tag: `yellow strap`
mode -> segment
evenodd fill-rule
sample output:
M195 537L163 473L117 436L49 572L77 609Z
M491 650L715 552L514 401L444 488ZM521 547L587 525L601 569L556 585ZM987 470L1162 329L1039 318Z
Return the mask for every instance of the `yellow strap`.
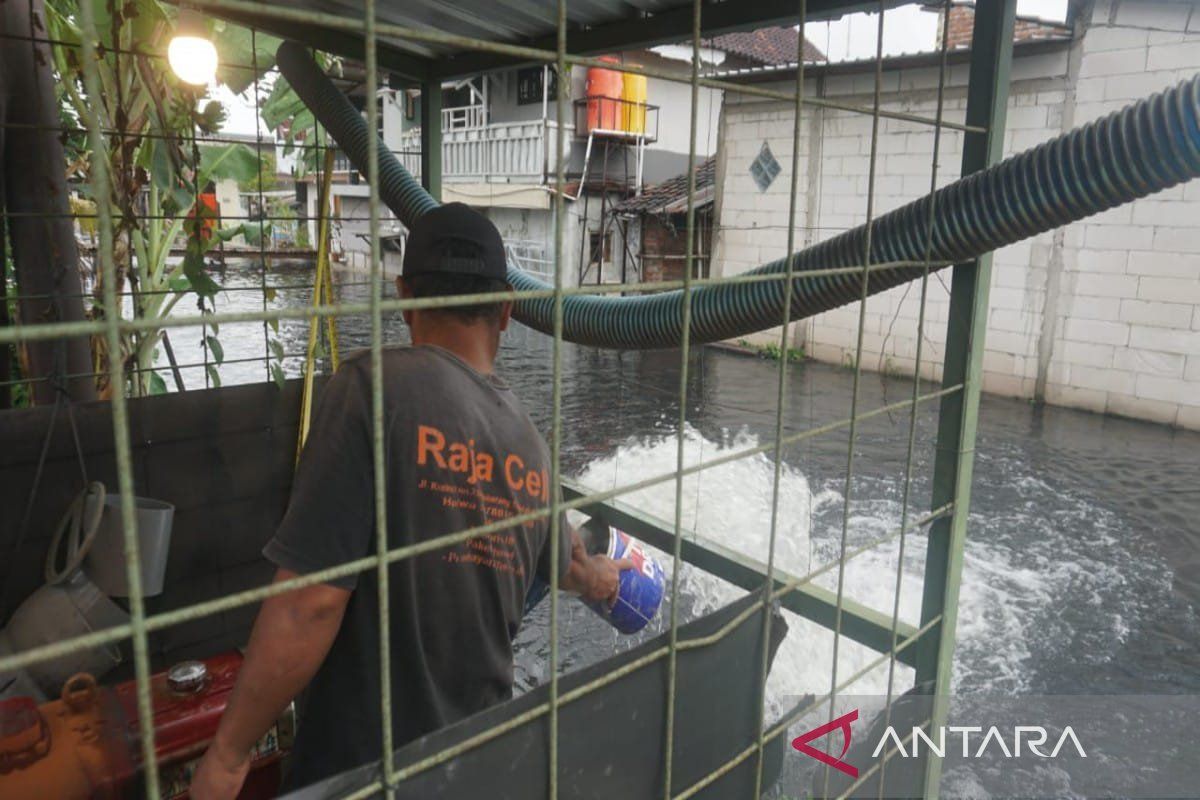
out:
M332 316L325 317L327 329L327 337L330 347L330 353L332 369L335 373L340 368L340 353L336 318ZM328 254L326 258L327 266L323 273L324 279L324 302L331 304L335 302L332 279L332 269L328 262ZM327 240L326 244L327 250L330 244Z
M320 220L316 271L312 299L312 307L334 302L329 256L331 241L329 199L335 152L332 147L325 151L324 167L321 182L318 210ZM312 410L312 398L315 373L315 356L319 329L318 318L315 314L310 319L305 365L296 459L297 464L309 432ZM340 361L336 328L336 322L333 317L327 317L327 328L330 344L333 369L337 369Z

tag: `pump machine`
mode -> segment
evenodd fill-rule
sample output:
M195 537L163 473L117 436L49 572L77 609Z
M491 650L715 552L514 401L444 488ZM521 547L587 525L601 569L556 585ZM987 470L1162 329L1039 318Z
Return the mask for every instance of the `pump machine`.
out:
M66 681L60 698L38 706L30 697L15 697L0 701L0 796L8 800L31 800L51 797L61 800L114 799L141 795L141 749L138 737L137 694L133 680L110 687L98 686L93 676L82 672ZM151 685L157 760L165 800L187 797L193 771L215 733L243 659L238 652L229 652L201 661L184 661L152 676ZM251 770L240 798L247 800L275 797L280 784L282 758L290 750L296 724L291 707L255 746Z

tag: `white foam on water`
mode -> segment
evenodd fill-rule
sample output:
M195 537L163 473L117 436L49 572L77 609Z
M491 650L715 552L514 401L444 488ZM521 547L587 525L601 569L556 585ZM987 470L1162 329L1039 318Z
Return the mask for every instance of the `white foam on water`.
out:
M759 453L684 477L682 493L682 527L686 531L765 564L770 539L773 463L769 454ZM774 662L768 684L768 718L776 717L796 703L801 695L826 693L830 689L834 636L833 632L788 612L789 631ZM840 507L842 496L833 490L813 494L804 474L786 464L781 472L775 560L776 568L798 577L827 562L809 539L813 509ZM577 478L592 490L604 490L672 472L677 465L677 439L668 437L626 443L611 456L592 462ZM891 612L895 575L895 552L887 550L865 553L846 568L844 596ZM708 612L744 595L744 591L702 571L682 565L680 592L694 603L696 614ZM684 467L759 446L757 437L741 432L714 443L689 426L685 431ZM677 482L673 479L620 496L619 500L667 522L674 519ZM843 681L877 658L878 654L843 637L839 643L838 680ZM843 691L858 694L886 693L888 664L884 662ZM905 575L901 618L916 617L919 611L920 572ZM870 515L854 517L852 527L867 527L878 537L885 523ZM912 683L912 669L897 665L894 685L901 691ZM817 580L821 585L836 588L836 567ZM660 553L666 572L671 573L671 555Z
M1043 481L1001 468L1001 480L1011 479L1021 495L1012 508L971 515L959 598L954 677L955 692L1039 692L1038 663L1049 658L1106 658L1137 628L1142 606L1171 589L1170 566L1132 555L1118 517L1084 497L1065 497ZM762 563L767 561L774 468L770 451L731 461L683 478L682 528L690 533ZM814 491L803 471L785 464L780 477L776 568L800 577L831 563L836 565L813 580L816 585L837 591L844 481L835 477ZM777 719L807 695L830 691L834 638L831 630L786 612L789 629L772 667L767 686L767 719ZM601 491L674 472L678 439L665 435L626 442L609 455L591 463L578 477L588 487ZM846 533L848 551L890 535L901 528L901 476L856 478ZM900 542L895 536L851 559L844 568L844 597L892 616ZM745 591L683 563L680 590L692 615L704 614L745 595ZM902 621L918 625L927 541L924 528L906 536L899 611ZM685 467L759 446L758 437L745 433L726 433L716 442L690 427L685 429ZM616 498L671 525L675 513L676 479L672 478ZM842 636L838 646L838 684L879 659L879 654ZM887 694L889 665L885 659L838 693L861 696ZM892 693L906 692L914 680L913 669L897 664ZM650 636L668 629L667 614L661 614L646 631ZM972 796L971 776L957 776L961 795ZM671 554L657 553L670 579ZM1146 599L1130 589L1136 586L1155 588ZM910 508L909 521L923 512L922 508Z

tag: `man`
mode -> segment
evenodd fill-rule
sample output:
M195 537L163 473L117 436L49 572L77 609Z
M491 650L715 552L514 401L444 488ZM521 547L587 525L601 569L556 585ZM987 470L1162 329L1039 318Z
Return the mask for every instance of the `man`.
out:
M404 311L414 346L384 352L383 375L388 544L393 549L549 506L549 449L510 390L493 372L500 336L510 322L511 302ZM373 568L265 600L250 638L246 658L215 738L197 771L191 790L195 800L235 797L247 773L251 748L306 685L288 787L299 787L381 757L378 582ZM534 575L550 580L549 517L398 561L389 571L392 716L397 746L511 697L512 643ZM362 558L376 552L370 368L368 358L349 358L327 385L296 474L288 512L263 554L277 565L276 582ZM410 233L398 288L403 297L427 297L504 291L507 286L504 248L498 232L486 218L461 204L449 204L423 215ZM560 586L596 603L615 600L619 571L632 565L587 554L577 535L563 525L560 540Z

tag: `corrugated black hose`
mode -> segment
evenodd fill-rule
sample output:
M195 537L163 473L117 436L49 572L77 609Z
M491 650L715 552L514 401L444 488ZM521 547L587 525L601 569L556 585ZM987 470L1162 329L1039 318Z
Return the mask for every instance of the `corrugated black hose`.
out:
M876 219L872 224L870 264L924 261L931 200L936 204L930 261L960 262L1200 176L1200 80L1199 76L962 179ZM681 339L681 290L631 297L573 295L564 298L564 338L573 342L615 348L644 349L676 347ZM777 326L782 318L785 280L701 286L692 290L691 341L700 343L729 339ZM795 254L791 318L798 320L861 299L861 273L803 278L804 271L862 265L867 231L865 224ZM280 46L277 58L282 73L360 172L366 174L368 130L359 113L323 73L305 48L289 41ZM438 204L381 143L379 150L380 198L407 225ZM553 329L553 299L519 301L514 312L519 321L548 334ZM868 294L876 294L922 276L920 265L872 271L868 279ZM517 290L544 290L550 286L509 264L509 280ZM786 258L757 267L752 273L786 273Z

